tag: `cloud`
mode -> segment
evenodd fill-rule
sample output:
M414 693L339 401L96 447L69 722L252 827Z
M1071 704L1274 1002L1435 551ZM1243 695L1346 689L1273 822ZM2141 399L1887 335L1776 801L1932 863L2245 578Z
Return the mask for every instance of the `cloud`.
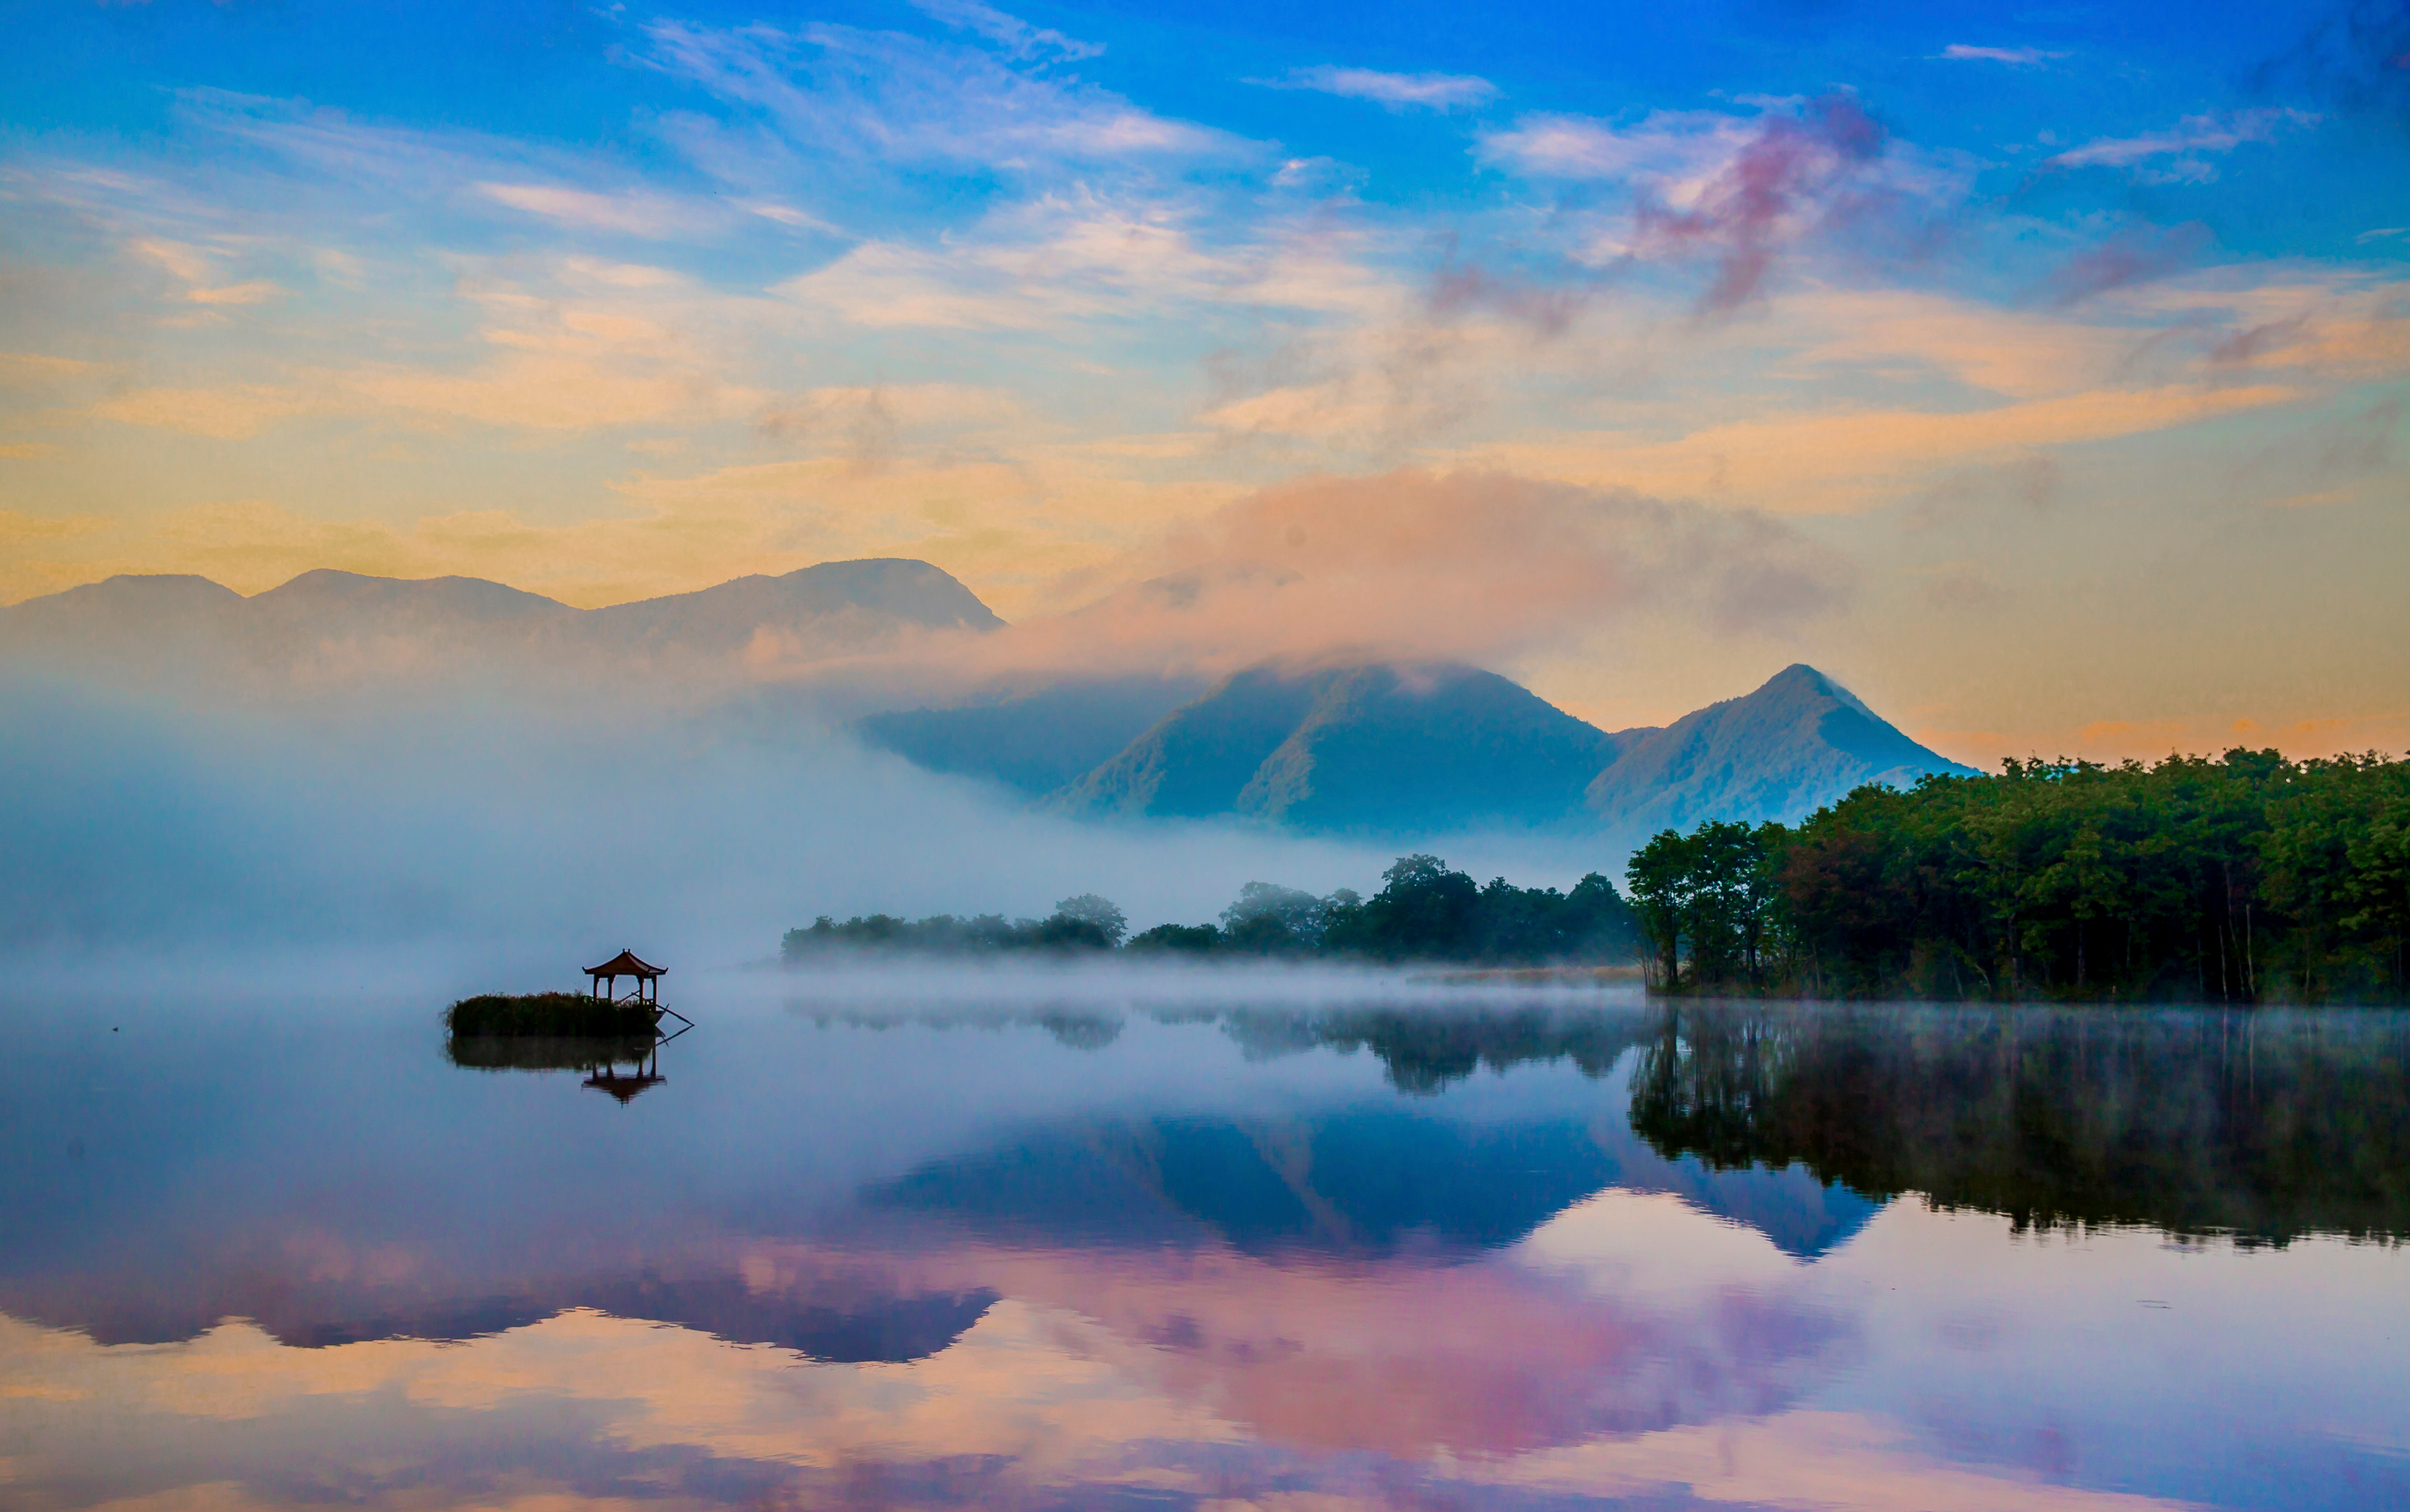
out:
M761 395L727 385L708 372L653 364L615 362L573 342L541 342L460 373L396 365L317 371L303 383L133 388L97 400L83 412L96 418L224 440L249 440L275 422L306 415L344 415L362 418L515 427L542 430L577 430L650 423L740 418L759 406Z
M286 165L355 193L373 192L379 216L390 215L394 195L428 201L486 182L501 185L593 182L600 173L617 177L622 170L588 155L542 148L516 139L455 129L424 129L367 124L303 100L278 99L197 87L175 93L175 114L183 124L225 142L239 142L273 155ZM325 222L322 214L310 220L308 231L323 236Z
M0 352L0 385L18 387L47 387L62 385L83 380L105 377L116 371L111 365L36 353Z
M1512 126L1483 131L1476 151L1483 160L1534 176L1617 181L1638 180L1677 195L1682 184L1701 182L1735 154L1754 134L1757 119L1711 111L1657 110L1626 126L1591 118L1559 114L1537 114L1521 118Z
M741 419L762 407L763 392L730 381L731 351L742 338L734 327L759 323L766 303L707 297L670 270L641 265L567 257L514 281L464 275L451 291L484 315L467 362L359 360L347 367L259 364L274 375L245 382L141 386L109 394L84 409L92 417L229 440L250 439L273 422L307 415L339 416L422 427L480 426L566 432L645 424L703 425Z
M1793 294L1786 302L1786 313L1806 328L1788 345L1793 355L1777 361L1772 371L1811 381L1832 382L1837 369L1876 370L1923 387L1937 374L2001 395L2024 400L2065 393L2104 381L2132 351L2132 332L2083 323L2072 318L2011 311L1921 291L1819 289Z
M1851 100L1836 94L1815 104L1801 122L1774 118L1688 206L1643 207L1642 240L1711 249L1718 260L1716 278L1700 300L1704 312L1726 312L1749 299L1764 278L1778 242L1791 238L1805 211L1832 203L1836 191L1883 149L1884 131Z
M1590 1439L1580 1444L1479 1464L1465 1472L1467 1481L1488 1480L1538 1494L1639 1500L1668 1487L1701 1504L1788 1508L1852 1505L1923 1509L1926 1512L2175 1512L2185 1504L2153 1496L2086 1489L1960 1465L1924 1452L1911 1435L1882 1416L1796 1409L1735 1422Z
M60 539L106 531L111 522L94 516L42 516L11 510L0 510L0 541L12 544Z
M1075 595L1083 584L1143 579L1065 615L1026 618L977 653L1041 663L1231 668L1273 657L1390 656L1497 661L1542 646L1561 645L1643 610L1671 613L1711 633L1783 633L1846 605L1855 589L1848 564L1776 521L1746 512L1719 513L1620 490L1571 487L1498 473L1400 472L1373 477L1307 479L1256 491L1172 531L1165 542L1067 579L1057 592Z
M842 229L831 223L787 205L767 201L741 203L740 208L752 214L792 228L812 230L829 234L843 235Z
M2190 264L2210 240L2206 228L2194 222L2169 229L2127 228L2099 244L2072 254L2045 279L2042 288L2052 305L2064 310L2101 294L2162 278Z
M897 240L864 240L830 263L773 288L780 298L869 328L933 327L964 330L1047 332L1067 340L1085 323L1168 321L1199 306L1221 305L1361 314L1395 298L1389 285L1340 254L1329 236L1275 224L1262 227L1258 240L1210 247L1196 235L1198 217L1183 207L1142 197L1125 199L1088 195L1047 197L996 213L986 223L932 248Z
M484 182L473 185L475 192L491 200L565 225L653 239L666 239L692 234L699 219L709 219L707 213L699 215L699 208L661 196L635 193L604 194L551 185Z
M832 158L905 164L955 164L1035 173L1060 167L1224 154L1240 145L1223 133L1154 115L1097 86L1054 78L979 49L823 23L788 32L763 25L723 31L663 20L648 27L656 65L758 117L797 162L817 164Z
M2203 155L2229 153L2244 143L2274 141L2281 127L2315 127L2321 116L2286 107L2185 116L2169 130L2119 138L2101 138L2051 156L2041 166L2046 168L2133 167L2167 156L2176 160L2167 168L2146 170L2145 176L2159 182L2210 182L2218 171Z
M326 397L296 387L269 385L240 384L206 386L132 388L93 403L85 413L101 419L224 440L243 440L256 435L268 424L289 417L325 411Z
M2039 66L2047 61L2069 56L2065 51L2047 51L2033 47L2005 48L1959 44L1950 44L1937 56L1940 59L1957 61L1986 61L2022 67Z
M1861 512L1889 503L1938 470L2015 458L2029 451L2130 436L2297 401L2304 396L2300 387L2268 384L2222 387L2183 384L2139 389L2095 388L2016 403L1954 413L1889 409L1773 415L1706 426L1670 442L1610 434L1524 438L1473 448L1466 459L1594 487L1628 486L1663 495L1700 498L1786 514Z
M1106 51L1104 45L1073 39L1055 30L1038 28L977 0L909 0L914 7L950 26L973 32L997 46L1009 55L1024 61L1051 55L1067 62L1101 56Z
M181 282L197 284L208 282L213 275L213 268L208 256L197 249L184 243L156 237L145 237L132 242L128 248L137 257L159 267Z
M1027 420L1021 404L1006 390L937 383L934 384L830 386L804 392L765 410L754 419L759 431L777 439L828 443L858 468L879 468L895 461L906 434L958 433L976 429L993 429L1011 420Z
M182 296L183 301L207 306L241 306L260 303L285 292L279 284L264 279L214 286L217 259L225 254L158 236L137 237L126 248L138 260L152 264L190 286Z
M1817 230L1853 225L1902 196L1906 182L1879 185L1876 167L1886 152L1887 135L1852 97L1838 94L1749 118L1717 112L1654 112L1628 127L1575 117L1538 115L1482 137L1477 152L1488 161L1537 176L1619 182L1633 195L1630 228L1621 240L1603 243L1591 256L1662 260L1704 256L1714 264L1713 276L1697 302L1702 313L1726 313L1758 294L1779 249Z
M225 286L196 288L187 292L184 298L189 302L211 306L241 306L260 303L285 292L280 285L269 281L254 280Z
M1500 94L1498 87L1480 77L1427 72L1411 74L1385 72L1363 68L1317 65L1297 68L1277 79L1256 79L1247 81L1270 88L1311 91L1377 103L1394 110L1411 107L1445 110L1485 104Z

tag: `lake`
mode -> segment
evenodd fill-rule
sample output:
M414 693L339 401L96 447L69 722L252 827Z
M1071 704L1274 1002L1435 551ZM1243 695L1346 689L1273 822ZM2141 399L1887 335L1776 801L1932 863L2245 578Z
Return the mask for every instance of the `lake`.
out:
M1369 977L799 978L727 975L671 999L701 1023L639 1068L486 1069L448 1060L430 1003L359 989L184 996L50 988L11 998L14 1072L0 1120L0 1502L24 1508L476 1507L1671 1507L2110 1509L2410 1506L2410 1015L2386 1013L1646 1003L1629 989L1459 991Z

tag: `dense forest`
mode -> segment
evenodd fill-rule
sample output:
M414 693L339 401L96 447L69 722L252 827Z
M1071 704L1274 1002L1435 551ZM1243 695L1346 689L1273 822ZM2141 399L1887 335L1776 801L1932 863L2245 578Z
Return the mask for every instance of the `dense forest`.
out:
M1129 938L1122 910L1093 894L1065 900L1049 919L861 917L788 932L782 952L791 965L829 950L1125 952L1188 958L1317 958L1506 966L1642 962L1660 993L1853 997L2250 1002L2399 1001L2410 996L2410 763L2366 756L2290 763L2274 751L2234 750L2220 760L2175 756L2155 765L2010 761L1996 777L1928 776L1908 791L1866 786L1793 826L1715 821L1653 837L1629 863L1626 894L1594 872L1567 892L1475 880L1430 854L1400 857L1371 898L1343 888L1328 895L1251 881L1215 923L1158 925Z
M1159 925L1129 938L1123 910L1096 894L1065 899L1047 920L937 916L913 922L878 913L838 923L827 916L784 936L781 957L791 966L831 951L904 951L948 954L1020 951L1070 952L1115 950L1159 957L1306 959L1322 957L1392 962L1425 961L1508 966L1631 960L1639 940L1631 909L1607 878L1590 873L1567 893L1551 888L1518 888L1499 877L1484 886L1434 856L1417 854L1401 858L1384 873L1382 888L1369 899L1344 888L1324 896L1261 881L1248 883L1216 923Z
M2174 756L2157 764L2010 762L1998 777L1926 777L1907 792L1867 786L1793 826L1706 822L1688 835L1662 832L1631 860L1628 890L1648 946L1650 984L1659 991L1841 996L2253 1001L2403 1000L2410 927L2410 764L2372 756L2291 763L2273 751L2236 750L2220 760Z

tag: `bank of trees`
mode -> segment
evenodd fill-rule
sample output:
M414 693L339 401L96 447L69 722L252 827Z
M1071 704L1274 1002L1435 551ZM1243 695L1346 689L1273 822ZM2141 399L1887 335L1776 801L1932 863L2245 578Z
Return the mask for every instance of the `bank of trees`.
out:
M1334 958L1392 962L1432 961L1501 966L1624 962L1632 958L1636 934L1631 909L1607 878L1591 873L1570 890L1516 887L1501 877L1484 885L1430 854L1402 856L1384 873L1382 888L1369 898L1344 888L1324 896L1271 883L1249 882L1215 923L1161 924L1126 940L1122 910L1093 894L1064 901L1046 921L939 916L912 922L878 913L837 923L827 917L786 935L782 954L791 964L831 948L960 953L1020 950L1094 952L1122 948L1141 955L1201 958Z
M1062 900L1048 919L1009 919L994 914L966 917L936 915L916 921L880 913L854 917L840 923L823 914L809 927L788 930L782 940L781 958L790 965L831 951L888 951L939 954L958 954L1017 951L1068 952L1111 950L1121 944L1128 929L1121 909L1094 893Z
M2244 1001L2400 1000L2410 989L2410 764L2369 756L2290 763L2272 751L2236 750L2218 760L2176 757L2154 765L2011 761L1998 777L1927 777L1908 792L1866 787L1793 827L1715 822L1658 836L1633 857L1627 875L1654 985L1662 990L1846 996Z

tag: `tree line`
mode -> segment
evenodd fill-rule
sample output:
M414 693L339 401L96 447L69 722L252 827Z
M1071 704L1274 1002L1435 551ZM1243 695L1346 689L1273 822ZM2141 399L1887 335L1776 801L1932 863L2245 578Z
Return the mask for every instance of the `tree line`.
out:
M1658 835L1633 857L1626 875L1653 989L1666 992L1989 998L2252 1001L2402 1000L2410 991L2410 764L2372 755L2289 763L2275 751L2235 749L2221 759L2173 757L2155 764L2009 761L1997 777L1927 776L1908 791L1866 786L1793 826L1714 821Z
M1429 961L1506 966L1629 961L1639 938L1632 909L1605 877L1592 872L1567 893L1552 888L1519 888L1500 878L1483 885L1431 854L1400 857L1383 875L1383 887L1369 899L1343 887L1325 896L1275 884L1251 880L1215 923L1166 923L1129 938L1125 913L1109 900L1091 893L1065 900L1044 920L941 915L912 921L878 913L837 922L827 915L784 937L781 958L792 965L832 949L953 954L1027 950L1074 953L1116 951L1160 957L1215 958L1349 959L1386 962Z

